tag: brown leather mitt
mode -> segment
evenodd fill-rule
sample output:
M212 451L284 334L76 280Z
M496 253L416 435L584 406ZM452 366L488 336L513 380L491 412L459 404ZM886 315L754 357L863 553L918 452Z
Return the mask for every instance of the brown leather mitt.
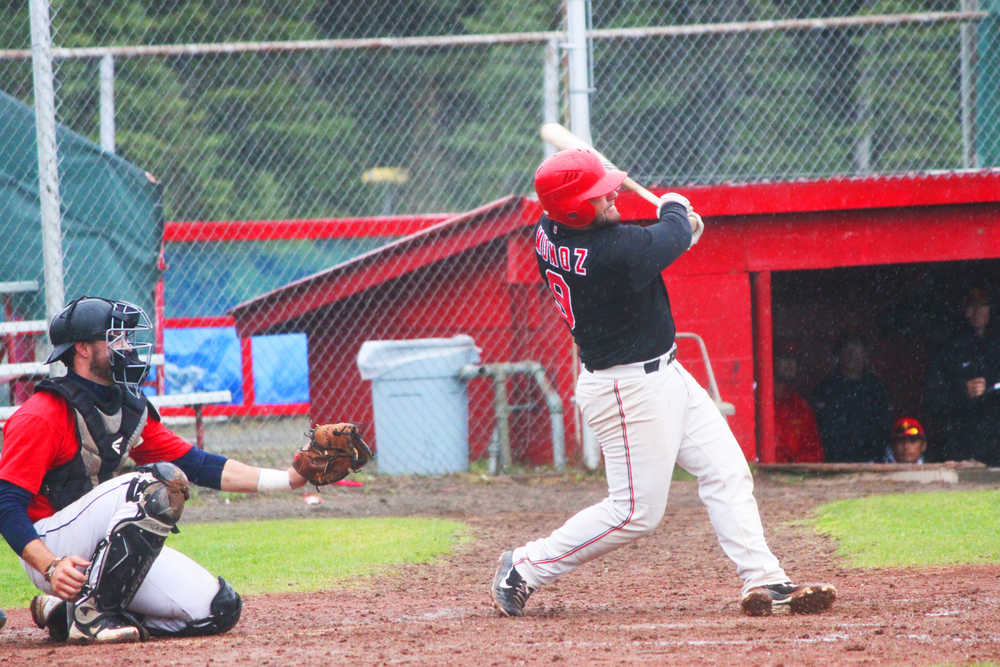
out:
M361 436L356 425L349 423L315 425L306 435L309 439L307 444L295 452L292 465L296 471L311 483L317 486L327 485L340 480L364 466L373 456L373 452Z

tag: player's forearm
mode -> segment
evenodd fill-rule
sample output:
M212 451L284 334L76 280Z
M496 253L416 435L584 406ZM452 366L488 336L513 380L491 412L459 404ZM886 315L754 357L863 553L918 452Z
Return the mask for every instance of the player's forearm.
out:
M44 574L51 563L59 557L48 549L41 539L36 538L26 545L21 555L22 559L38 571Z
M41 539L35 539L28 543L22 553L22 558L45 577L51 588L53 594L65 600L71 600L78 596L87 578L85 571L92 562L76 554L69 554L57 555L50 551Z
M665 267L670 265L689 248L691 241L691 231L685 210L679 203L669 203L662 206L659 222L645 228L648 238L648 244L636 259L634 270L638 276L658 275Z
M31 498L31 493L7 481L0 481L0 532L16 554L21 556L27 544L40 538L26 511Z
M265 469L245 464L229 458L223 468L221 480L221 491L249 493L253 492L284 489L296 489L305 486L306 480L291 468L285 470Z

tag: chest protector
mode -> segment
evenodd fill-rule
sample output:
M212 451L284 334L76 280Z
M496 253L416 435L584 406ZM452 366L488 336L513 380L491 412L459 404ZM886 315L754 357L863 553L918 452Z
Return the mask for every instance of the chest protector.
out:
M56 511L63 509L99 484L111 478L125 456L138 442L150 414L158 418L156 411L144 398L137 398L127 392L117 391L115 405L101 404L95 394L72 375L46 379L36 384L36 391L44 391L58 395L66 400L75 415L77 441L79 445L76 455L66 463L49 471L43 479L40 494L46 496Z

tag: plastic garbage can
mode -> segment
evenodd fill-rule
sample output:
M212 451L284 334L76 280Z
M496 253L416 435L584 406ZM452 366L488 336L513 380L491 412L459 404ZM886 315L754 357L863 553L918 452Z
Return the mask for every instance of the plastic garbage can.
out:
M469 399L466 384L458 378L458 372L464 365L480 363L480 350L469 335L457 335L450 338L365 341L357 355L357 365L363 379L371 380L375 431L376 459L379 474L396 475L408 474L431 475L467 471L469 463L468 422Z

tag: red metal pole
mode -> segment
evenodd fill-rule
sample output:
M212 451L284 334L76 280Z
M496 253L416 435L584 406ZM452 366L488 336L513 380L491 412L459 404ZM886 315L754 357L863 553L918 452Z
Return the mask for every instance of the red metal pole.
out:
M756 387L757 452L759 463L774 463L776 458L774 399L772 310L771 271L763 271L751 274L751 283L753 306Z
M165 303L165 281L163 276L168 266L165 260L165 244L162 238L158 255L157 268L160 274L154 289L154 331L155 341L154 346L157 353L163 355L164 349ZM165 394L165 372L166 364L165 359L163 365L157 368L155 386L156 394L161 395Z
M248 337L240 337L243 405L253 405L255 401L254 382L252 364L252 338Z
M195 417L196 437L196 446L200 449L204 449L204 432L203 413L201 405L195 405L193 408Z
M154 315L155 323L154 327L155 345L155 349L158 354L164 354L164 333L165 311L165 295L164 282L161 272L161 277L157 282L155 286L154 297ZM164 359L164 364L156 368L155 390L158 395L163 395L165 392L165 372L166 364Z

